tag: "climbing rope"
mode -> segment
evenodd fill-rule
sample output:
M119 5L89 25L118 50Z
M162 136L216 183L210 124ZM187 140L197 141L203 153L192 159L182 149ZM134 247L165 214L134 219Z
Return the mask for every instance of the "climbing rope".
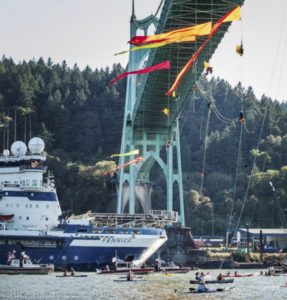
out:
M237 188L237 184L239 172L240 157L242 144L242 134L243 130L241 129L243 128L241 125L240 130L240 132L238 148L237 159L236 169L235 178L233 189L233 193L231 209L229 219L228 228L227 232L229 233L231 229L232 218L234 207L235 200Z
M203 195L203 191L204 181L205 173L206 155L207 151L208 137L208 133L210 122L210 118L212 110L212 105L210 102L210 104L208 107L208 114L207 119L205 132L204 147L203 160L201 176L201 183L199 192L202 197Z
M233 239L234 238L239 227L244 209L246 204L247 198L249 191L251 183L252 177L252 173L253 175L256 165L256 156L254 156L254 158L251 171L248 182L243 202L240 213L234 233ZM263 118L257 144L256 150L259 150L259 147L261 143L263 132L263 130L266 120L268 108L271 101L266 101L266 104L264 108ZM280 38L279 42L279 46L275 48L277 48L277 49L275 57L275 61L273 65L273 69L271 73L271 78L270 83L269 90L271 90L275 76L276 65L279 60L278 59L279 55L279 51L281 47L281 43L282 41ZM285 10L282 16L282 24L285 24L286 7L285 5ZM281 30L283 30L283 27L281 27ZM287 36L286 34L286 38L287 40Z

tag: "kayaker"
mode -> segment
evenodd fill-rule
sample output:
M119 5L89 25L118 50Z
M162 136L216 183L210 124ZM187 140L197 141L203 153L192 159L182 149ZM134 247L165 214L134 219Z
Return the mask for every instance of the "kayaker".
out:
M133 277L133 274L131 270L129 270L127 276L127 281L131 281Z
M204 280L202 278L197 287L197 292L206 292L208 289L205 284Z
M223 279L222 273L219 273L217 277L218 282L219 281Z
M204 274L202 271L200 274L200 279L204 281L205 281L205 276L209 273L205 274Z
M72 267L71 270L70 276L74 276L75 275L75 271Z
M201 279L200 273L198 272L196 272L195 276L195 280L198 281L202 280Z
M65 268L63 275L64 276L68 276L67 268L66 270Z

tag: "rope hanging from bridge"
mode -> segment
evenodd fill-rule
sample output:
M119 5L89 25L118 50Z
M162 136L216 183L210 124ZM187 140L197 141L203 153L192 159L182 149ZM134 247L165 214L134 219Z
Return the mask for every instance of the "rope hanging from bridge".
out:
M203 196L203 189L205 176L205 172L206 156L208 141L208 134L210 122L210 118L213 106L212 107L212 103L208 103L208 113L206 125L205 134L204 144L203 161L201 175L201 183L199 192L200 196Z
M244 112L244 103L242 95L238 95L241 101L241 110L239 114L238 120L241 126L240 125L240 130L238 146L237 159L236 166L234 183L233 188L233 193L231 207L228 223L227 232L227 236L231 230L233 211L234 213L234 208L237 190L237 186L240 169L241 155L242 151L243 131L243 125L247 133L249 131L248 130L246 126L246 120ZM241 20L241 44L236 46L236 53L240 55L242 57L244 52L243 43L243 23ZM244 76L243 67L243 60L241 60L241 82L243 82L243 74ZM227 237L226 245L228 246L228 239Z
M235 238L236 233L240 225L243 212L245 208L250 187L253 173L256 168L256 164L257 156L254 156L254 158L246 190L241 208L241 210L237 221L234 233L233 238ZM280 38L276 53L272 71L270 77L270 84L269 89L271 90L272 85L275 78L276 68L276 66L279 62L282 69L283 66L282 61L280 61L279 56L279 51L282 46L285 49L286 43L286 39L283 41L284 45L281 44L282 40ZM267 100L264 109L262 122L260 131L257 143L257 147L255 149L256 151L260 151L259 149L262 142L262 138L264 126L266 121L268 109L271 102ZM282 18L282 25L286 23L285 20L285 15L283 15ZM281 30L283 31L284 27L285 26L281 26ZM283 32L281 32L279 36L283 36ZM279 78L279 82L280 80L282 78Z
M235 120L234 119L230 119L222 115L218 109L215 104L215 102L214 98L210 95L209 96L206 92L205 93L201 87L199 81L198 83L197 81L196 86L201 95L206 99L208 103L212 103L213 107L213 110L216 116L221 122L226 123L230 123Z

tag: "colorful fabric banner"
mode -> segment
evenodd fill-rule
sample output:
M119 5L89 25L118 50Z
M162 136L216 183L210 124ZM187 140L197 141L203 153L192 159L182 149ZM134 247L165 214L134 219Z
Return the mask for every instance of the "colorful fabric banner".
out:
M132 38L129 42L131 44L138 46L153 43L157 43L165 41L169 39L181 39L182 37L193 36L198 36L207 35L211 32L212 28L212 24L211 22L207 22L205 23L188 27L182 28L168 32L150 36L136 36Z
M175 90L178 86L182 78L196 60L201 52L220 27L222 23L230 21L239 20L240 18L240 6L234 8L227 13L221 18L219 20L212 28L212 29L207 38L203 43L192 56L191 58L179 73L175 81L169 90L166 94L166 96L170 96Z
M110 156L111 158L114 157L119 157L126 156L137 155L139 154L139 150L137 149L133 150L132 150L128 152L120 154L113 154Z
M108 174L114 173L116 171L122 168L126 167L130 165L134 165L144 160L144 158L140 156L124 164L120 165L111 171L108 172Z
M170 69L170 61L165 61L156 65L151 66L144 69L134 71L126 72L118 76L118 77L111 81L112 84L126 77L131 74L143 74L164 69Z
M165 46L169 44L175 43L188 42L192 42L196 41L196 36L184 36L180 38L176 38L168 39L167 40L155 43L151 43L140 46L138 46L134 47L129 50L122 51L114 54L116 56L118 55L127 53L131 51L136 51L146 49L157 48Z

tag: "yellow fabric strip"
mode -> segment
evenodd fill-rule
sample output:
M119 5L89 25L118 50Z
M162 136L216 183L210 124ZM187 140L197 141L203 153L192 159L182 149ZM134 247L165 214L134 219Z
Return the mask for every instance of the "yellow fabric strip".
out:
M146 42L150 42L154 40L168 39L173 38L179 38L183 36L191 36L189 35L197 36L208 35L210 32L212 28L212 24L211 22L207 22L205 23L188 27L179 29L164 33L150 36L147 38Z
M126 156L137 155L139 154L139 150L137 149L133 150L132 150L126 153L120 154L115 154L111 155L111 157L115 157Z

